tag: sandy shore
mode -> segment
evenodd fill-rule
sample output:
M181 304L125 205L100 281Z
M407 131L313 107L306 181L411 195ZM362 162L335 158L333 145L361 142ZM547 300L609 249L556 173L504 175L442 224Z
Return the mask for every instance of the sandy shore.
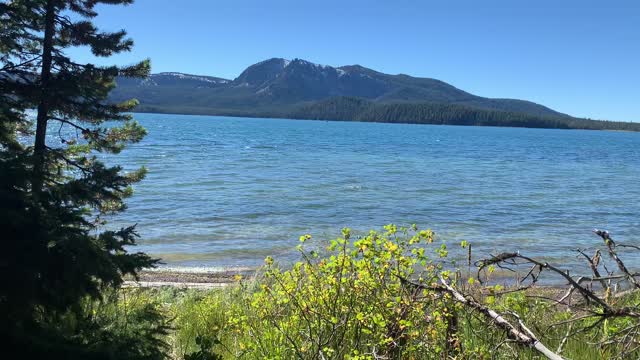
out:
M250 268L222 268L200 267L163 267L159 268L145 270L140 273L138 280L131 278L127 278L123 287L144 287L149 288L170 286L170 287L207 290L208 289L223 288L237 282L237 277L241 275L243 279L252 278L256 274L256 269ZM512 275L507 276L506 273L496 272L492 277L491 284L500 284L508 288L514 285L515 280ZM554 296L559 291L564 291L565 287L563 282L547 282L541 281L536 287L536 291L553 289ZM463 280L470 276L475 277L476 273L472 272L471 274L463 274Z
M207 289L219 288L227 286L235 282L238 275L244 278L251 276L255 273L255 269L245 268L216 269L206 268L194 268L165 267L143 271L139 275L139 279L128 278L123 285L126 287L159 287L168 286L184 288Z

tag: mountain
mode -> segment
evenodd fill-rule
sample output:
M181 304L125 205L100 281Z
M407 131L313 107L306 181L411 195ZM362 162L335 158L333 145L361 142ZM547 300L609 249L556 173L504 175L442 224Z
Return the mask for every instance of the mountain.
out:
M110 96L117 101L133 98L140 100L138 111L195 114L225 115L361 121L438 123L481 125L576 128L609 128L634 129L640 125L619 125L624 123L602 122L577 119L539 104L523 100L487 98L471 94L439 80L428 78L418 78L403 74L395 75L384 74L358 65L335 67L316 64L300 59L288 60L280 58L272 58L250 66L233 80L207 76L193 75L174 72L154 74L144 80L118 78L116 88Z

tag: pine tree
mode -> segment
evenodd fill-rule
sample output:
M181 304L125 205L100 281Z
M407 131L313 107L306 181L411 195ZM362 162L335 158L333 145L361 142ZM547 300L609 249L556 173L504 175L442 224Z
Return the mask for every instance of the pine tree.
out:
M109 231L104 216L125 211L125 199L132 194L131 185L144 178L145 168L126 173L118 166L107 166L96 157L98 153L119 153L126 144L139 142L146 132L128 113L138 102L110 103L106 97L115 86L115 77L147 77L150 69L149 60L125 67L79 64L65 54L65 49L77 46L88 46L96 57L105 57L131 49L133 44L124 31L102 33L90 22L96 15L95 6L101 4L129 5L134 0L0 0L0 236L2 243L0 254L0 269L2 284L0 303L4 323L3 334L27 334L44 321L54 322L57 317L70 311L86 298L99 298L103 288L120 286L126 274L136 275L141 268L154 266L156 261L145 254L128 252L137 237L135 226Z

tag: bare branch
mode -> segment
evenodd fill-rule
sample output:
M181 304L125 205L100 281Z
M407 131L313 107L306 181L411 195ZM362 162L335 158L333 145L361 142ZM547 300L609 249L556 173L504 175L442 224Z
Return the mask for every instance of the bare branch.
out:
M627 275L629 282L636 288L640 289L640 284L633 276L628 270L625 265L622 261L618 256L615 250L616 244L610 236L609 231L594 229L593 231L596 235L600 236L603 240L608 249L610 257L615 261L619 268L623 273Z
M413 286L425 289L438 291L447 293L452 296L454 300L466 306L471 308L480 313L486 318L490 320L499 328L505 330L510 338L514 340L518 344L532 348L536 350L549 359L554 360L563 360L563 358L549 349L537 339L529 329L520 322L519 324L523 331L519 330L501 315L489 308L481 304L470 296L465 296L452 287L444 278L439 277L442 285L427 286L402 278L400 278L403 283Z
M573 324L575 323L570 323L567 331L565 335L559 345L556 351L556 353L561 354L563 349L567 342L571 334L573 328Z
M502 253L489 259L480 261L479 264L479 272L485 267L494 264L499 264L499 263L511 260L520 259L524 260L529 263L538 265L540 268L547 269L561 276L566 280L587 299L596 303L602 307L607 311L612 311L608 304L593 293L592 291L581 285L568 274L568 272L555 267L547 262L543 262L521 255L518 253Z
M578 252L585 257L588 262L593 274L595 277L600 278L601 276L598 269L598 265L600 260L600 250L598 249L595 253L593 257L591 258L582 251L579 249L577 249ZM607 289L608 285L606 281L602 279L599 280L599 281L603 289Z
M621 244L619 243L615 246L618 247L625 247L632 248L638 250L640 250L640 246L633 245L627 244Z

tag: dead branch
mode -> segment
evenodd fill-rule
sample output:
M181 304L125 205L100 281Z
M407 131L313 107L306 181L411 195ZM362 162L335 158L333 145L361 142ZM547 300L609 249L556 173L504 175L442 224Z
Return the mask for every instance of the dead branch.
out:
M563 360L563 358L549 349L537 339L529 329L521 322L519 322L522 331L517 328L501 315L489 308L481 304L469 295L464 295L455 289L443 278L439 277L442 285L427 286L422 284L413 282L407 279L400 278L402 282L411 286L429 290L433 290L446 293L453 297L455 301L478 312L493 323L499 328L507 332L509 338L520 345L529 347L534 349L549 359L554 360Z
M571 334L573 328L573 324L575 323L570 323L566 333L559 345L556 351L556 353L560 354L562 353L563 349L567 342Z
M528 289L535 285L543 272L558 275L567 282L567 289L560 299L531 295L526 296L542 298L567 307L572 313L571 318L549 325L549 328L563 325L568 326L555 353L550 352L550 356L560 356L568 341L579 333L587 333L607 324L609 320L625 318L625 322L616 322L616 324L631 324L625 328L612 333L608 331L604 338L594 339L599 347L614 346L621 358L640 350L640 324L640 304L635 300L631 302L614 300L628 294L640 291L640 272L630 272L618 254L618 248L628 248L640 250L640 246L621 244L616 244L606 230L594 230L595 234L602 238L604 245L612 261L607 261L602 256L602 250L596 250L593 256L587 255L586 250L576 249L587 262L591 271L591 276L571 276L568 270L559 268L543 260L539 260L525 256L517 252L504 252L476 262L479 283L484 275L494 267L511 271L518 274L516 285L507 292L521 291ZM535 342L536 337L522 322L515 313L511 323L504 318L507 313L500 315L483 306L471 297L460 293L441 278L442 285L440 291L450 294L454 299L490 319L498 327L508 332L508 338L521 345L527 345L535 348L532 343L523 342L525 338ZM572 294L579 294L584 300L572 304ZM611 268L611 262L616 262L616 267Z
M480 261L479 266L480 270L485 267L499 262L503 262L510 265L520 265L524 263L529 263L538 265L542 269L546 269L552 272L560 275L569 282L570 287L565 295L557 302L563 304L566 299L576 290L586 299L598 305L601 309L595 310L582 309L581 311L588 311L587 315L561 322L551 326L555 326L565 323L571 323L589 318L597 318L596 322L582 330L588 330L597 326L607 319L626 317L640 319L640 311L637 306L613 308L608 302L610 294L610 287L607 287L603 298L582 284L586 282L591 283L595 281L609 281L617 279L634 279L639 273L630 273L618 257L620 270L625 274L612 274L608 276L580 277L575 279L570 276L568 272L557 268L545 262L538 261L528 257L515 253L504 253L487 260ZM615 243L608 238L608 233L602 233L607 245L611 250L613 254L617 258L614 249ZM518 259L525 262L517 262ZM572 306L569 303L564 305ZM634 291L639 290L634 287Z
M599 272L598 267L600 260L600 250L598 249L595 253L593 257L591 258L582 251L579 249L577 249L578 252L585 257L591 269L594 276L595 277L600 278L601 276ZM600 279L602 280L599 281L603 289L607 289L608 285L605 280Z
M521 259L528 263L537 265L541 269L546 269L563 277L570 285L581 293L585 299L595 302L607 311L612 311L606 302L595 295L592 291L581 285L569 275L567 271L562 270L546 262L539 261L517 253L503 253L488 259L479 261L479 271L490 265L497 265L504 262L511 261L511 264L516 264L515 259Z
M615 245L617 246L615 247L625 247L632 248L638 250L640 250L640 246L638 246L627 244L623 244L619 243Z
M625 265L622 261L618 256L615 250L616 244L610 236L609 232L605 230L594 229L593 232L602 238L608 250L610 257L615 261L619 268L623 273L627 275L629 282L631 282L635 288L640 288L640 284L628 270Z

